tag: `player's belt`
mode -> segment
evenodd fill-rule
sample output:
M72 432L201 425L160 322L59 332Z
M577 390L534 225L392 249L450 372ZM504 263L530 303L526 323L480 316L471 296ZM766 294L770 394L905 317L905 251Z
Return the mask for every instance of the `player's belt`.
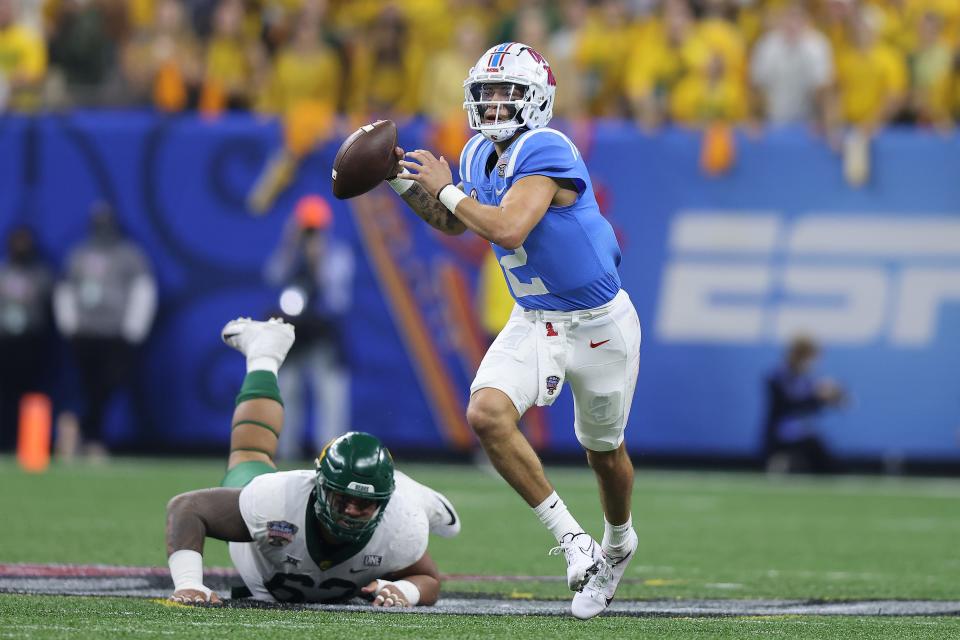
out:
M629 298L625 291L621 289L608 303L597 307L580 310L564 311L529 309L523 309L526 318L530 320L539 320L553 322L572 322L588 320L609 314L612 309L623 300Z

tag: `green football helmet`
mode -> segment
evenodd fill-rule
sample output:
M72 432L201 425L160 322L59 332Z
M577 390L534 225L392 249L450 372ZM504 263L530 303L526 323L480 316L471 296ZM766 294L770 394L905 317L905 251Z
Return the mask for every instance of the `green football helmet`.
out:
M372 533L382 518L395 486L393 460L389 452L375 436L362 432L348 432L327 444L316 460L316 495L315 510L317 517L332 536L343 542L357 542Z

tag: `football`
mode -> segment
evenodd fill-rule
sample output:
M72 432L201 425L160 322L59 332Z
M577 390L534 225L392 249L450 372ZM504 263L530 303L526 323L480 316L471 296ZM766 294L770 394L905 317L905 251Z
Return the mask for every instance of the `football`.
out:
M391 174L396 172L396 159L394 150L398 142L398 134L396 124L390 120L379 120L360 128L347 138L340 147L335 159L332 174L333 195L339 199L348 199L370 191Z

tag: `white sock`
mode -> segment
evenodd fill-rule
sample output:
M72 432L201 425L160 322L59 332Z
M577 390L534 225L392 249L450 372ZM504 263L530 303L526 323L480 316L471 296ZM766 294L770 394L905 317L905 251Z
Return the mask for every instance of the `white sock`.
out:
M267 356L261 356L247 359L247 373L258 370L264 370L272 372L276 376L278 373L280 364L278 360L275 358Z
M613 525L604 518L604 532L602 546L603 550L620 550L630 541L633 534L632 519L632 514L625 523L618 525Z
M579 533L585 531L570 513L565 504L555 491L533 510L540 520L550 531L559 542L563 536L569 533Z

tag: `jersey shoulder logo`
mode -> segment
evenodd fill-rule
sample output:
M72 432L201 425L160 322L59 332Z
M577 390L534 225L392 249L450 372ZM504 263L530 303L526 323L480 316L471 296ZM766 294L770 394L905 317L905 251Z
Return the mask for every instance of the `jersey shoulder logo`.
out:
M267 524L267 535L268 543L272 546L279 547L288 544L292 541L298 530L297 526L286 521L269 521Z
M369 554L364 555L363 562L364 567L377 567L381 566L383 557L380 555Z
M555 375L551 375L546 377L546 387L548 395L553 395L556 391L560 381L560 377Z

